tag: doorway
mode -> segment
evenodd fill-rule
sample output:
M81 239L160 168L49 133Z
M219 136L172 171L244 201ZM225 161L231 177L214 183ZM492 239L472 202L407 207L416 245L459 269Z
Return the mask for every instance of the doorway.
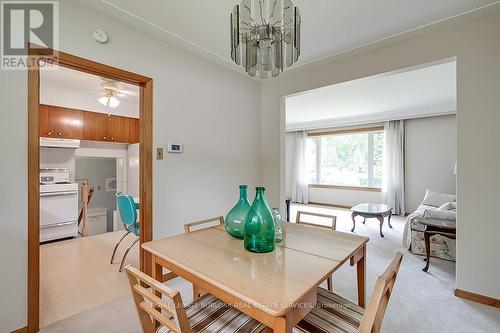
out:
M38 47L30 43L29 48L30 64L33 64L28 71L28 228L28 313L27 324L28 332L35 332L39 331L40 315L40 206L39 180L40 154L39 131L40 81L40 69L37 64L42 61L46 63L54 63L59 66L128 83L139 87L139 190L139 198L141 207L139 219L140 223L140 244L152 240L152 86L153 82L151 78L140 75L82 58L65 53ZM139 260L141 271L151 275L151 264L148 254L140 248Z

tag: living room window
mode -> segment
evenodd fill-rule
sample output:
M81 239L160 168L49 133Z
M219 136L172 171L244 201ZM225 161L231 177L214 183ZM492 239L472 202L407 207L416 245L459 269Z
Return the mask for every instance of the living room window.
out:
M305 163L307 179L309 184L354 187L381 188L382 182L384 143L384 132L383 127L333 132L311 133L306 140L306 159Z

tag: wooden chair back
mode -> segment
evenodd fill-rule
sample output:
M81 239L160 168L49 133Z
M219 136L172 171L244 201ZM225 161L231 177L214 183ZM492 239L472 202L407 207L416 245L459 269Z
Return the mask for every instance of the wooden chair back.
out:
M222 216L218 216L220 217L216 217L203 220L190 223L184 225L184 227L185 233L189 233L195 231L193 228L201 225L210 223L211 222L218 221L218 225L224 225L224 217ZM201 229L196 229L198 230L203 229L205 228L199 228ZM208 226L206 228L210 227L212 226Z
M144 332L147 333L154 333L156 329L155 321L159 322L160 324L173 331L179 333L191 332L191 328L182 301L181 294L177 291L171 289L132 266L128 265L125 269L131 288L138 315Z
M316 227L320 227L328 229L335 230L336 228L336 216L332 215L315 213L311 212L301 211L297 211L296 219L296 223L299 224L307 225ZM302 221L301 217L305 215L306 216L310 216L323 218L327 219L329 223L328 225L318 224Z
M377 278L375 286L359 327L359 333L379 333L386 310L396 279L401 263L403 256L399 251L396 256L383 274Z

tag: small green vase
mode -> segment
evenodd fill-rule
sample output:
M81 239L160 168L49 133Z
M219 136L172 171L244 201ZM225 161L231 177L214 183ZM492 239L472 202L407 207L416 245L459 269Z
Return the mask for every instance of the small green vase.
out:
M244 245L245 249L251 252L262 253L274 251L275 246L275 233L274 218L266 200L263 187L256 187L256 195L245 221L244 234Z
M225 228L228 233L232 236L238 238L243 239L244 235L244 225L246 217L251 207L247 195L248 189L248 185L239 185L240 192L240 196L239 200L235 206L230 210L225 219Z

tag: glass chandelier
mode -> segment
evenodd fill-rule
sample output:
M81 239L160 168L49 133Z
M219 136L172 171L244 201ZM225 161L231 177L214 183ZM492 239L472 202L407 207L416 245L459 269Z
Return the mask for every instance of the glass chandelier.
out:
M240 5L235 6L231 15L231 58L237 64L243 66L248 74L253 77L257 76L264 79L270 76L275 77L298 60L300 53L300 31L301 19L299 9L295 7L291 0L243 0Z

